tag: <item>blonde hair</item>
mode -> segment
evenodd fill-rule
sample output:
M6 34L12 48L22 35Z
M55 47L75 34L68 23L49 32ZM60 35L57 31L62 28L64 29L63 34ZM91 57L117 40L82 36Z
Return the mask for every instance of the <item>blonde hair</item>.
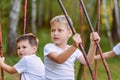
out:
M57 22L59 23L63 23L64 24L69 28L69 25L65 16L66 15L58 15L60 16L56 16L50 21L50 25L51 25ZM68 17L69 20L72 25L73 25L73 23L70 17Z

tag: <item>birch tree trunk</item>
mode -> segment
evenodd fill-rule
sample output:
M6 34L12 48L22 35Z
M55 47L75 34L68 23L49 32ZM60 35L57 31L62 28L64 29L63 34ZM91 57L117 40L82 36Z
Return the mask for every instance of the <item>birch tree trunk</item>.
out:
M107 31L107 33L109 40L108 38L110 45L111 49L113 46L113 42L111 33L110 29L110 25L108 20L107 11L106 4L106 0L102 0L104 12L104 16L106 20L105 23Z
M16 35L17 33L16 32L19 18L20 6L21 0L11 0L11 7L12 5L9 17L9 21L8 30L8 39L7 52L10 56L11 55L16 52Z
M36 0L32 0L32 16L31 14L32 18L32 32L36 34Z
M39 15L38 22L39 20L38 25L41 27L43 24L43 18L44 6L44 0L40 0L39 11Z
M119 14L118 1L119 0L114 0L114 2L115 14L116 24L118 36L118 37L120 41L120 22L119 24L120 20L119 18L120 18Z

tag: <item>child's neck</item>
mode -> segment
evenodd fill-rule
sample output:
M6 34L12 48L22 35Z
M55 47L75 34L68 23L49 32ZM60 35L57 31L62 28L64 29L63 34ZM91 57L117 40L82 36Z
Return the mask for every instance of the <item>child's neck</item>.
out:
M66 43L65 45L61 44L62 45L56 45L59 47L64 50L65 49L69 48L68 47L68 45Z

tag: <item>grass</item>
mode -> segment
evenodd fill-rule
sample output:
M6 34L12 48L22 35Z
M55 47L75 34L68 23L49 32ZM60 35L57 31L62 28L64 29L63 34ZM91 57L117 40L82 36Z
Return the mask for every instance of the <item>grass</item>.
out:
M114 58L108 59L106 60L109 68L110 70L111 75L112 79L113 80L119 80L120 78L119 73L120 75L120 72L119 67L120 63L118 62L120 59L116 57ZM96 80L108 80L107 74L103 65L102 61L100 61L102 60L98 61L97 73ZM86 75L87 75L86 79L88 80L92 80L90 73L88 69L88 67L86 67ZM75 66L76 70L76 74L78 71L77 72L78 69L78 65L77 67L78 63L77 62L76 68ZM94 68L94 65L92 65L93 67ZM81 80L80 78L79 80ZM117 58L117 59L116 60L116 58ZM94 70L95 69L93 69L93 70ZM77 77L77 74L76 75Z
M120 63L118 61L120 60L119 57L113 57L115 58L107 59L107 63L109 67L111 73L112 79L113 80L119 80L120 78L119 73L120 75L120 70L119 69ZM105 69L101 60L97 62L99 63L98 64L97 75L96 80L108 80L107 75ZM20 76L19 78L19 74L15 73L17 74L10 74L4 71L4 76L5 80L19 80ZM6 60L7 64L14 65L14 62L15 64L18 60L18 58L17 57L6 57ZM75 64L75 74L76 72L75 76L77 77L79 67L79 63L77 61ZM87 67L86 68L86 75L87 75L86 79L88 80L92 80L90 73ZM93 66L94 68L94 63ZM79 80L81 80L80 78Z

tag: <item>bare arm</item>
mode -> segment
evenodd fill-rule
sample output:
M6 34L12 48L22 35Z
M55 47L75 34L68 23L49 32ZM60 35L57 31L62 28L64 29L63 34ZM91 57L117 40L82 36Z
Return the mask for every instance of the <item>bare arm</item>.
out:
M58 54L54 52L52 52L49 54L48 55L49 58L57 63L61 64L65 62L72 54L76 49L77 48L72 45L71 47L59 54Z
M106 52L102 54L104 58L110 58L115 56L117 55L113 52L115 51L109 51L107 52ZM100 60L101 59L100 55L97 55L93 58L96 60Z
M87 56L90 63L92 64L93 63L94 57L96 50L96 45L90 45L90 48Z
M79 34L75 34L73 37L73 45L67 49L62 52L63 53L58 54L54 52L52 52L46 56L50 57L49 58L57 63L61 64L65 62L74 52L78 47L78 45L81 41L81 39Z
M90 46L88 54L88 59L91 64L93 63L94 58L97 46L95 42L95 40L98 44L100 42L100 38L97 32L92 32L90 36L91 43Z
M93 32L92 34L91 32L90 39L91 41L90 46L87 57L90 64L94 63L93 62L96 50L96 46L97 47L94 40L96 40L98 43L100 40L100 39L99 35L95 32ZM83 56L82 55L79 59L79 60L82 64L86 65L86 62Z
M1 58L0 56L0 67L2 68L9 73L12 74L17 72L15 68L11 66L4 63L4 57Z

